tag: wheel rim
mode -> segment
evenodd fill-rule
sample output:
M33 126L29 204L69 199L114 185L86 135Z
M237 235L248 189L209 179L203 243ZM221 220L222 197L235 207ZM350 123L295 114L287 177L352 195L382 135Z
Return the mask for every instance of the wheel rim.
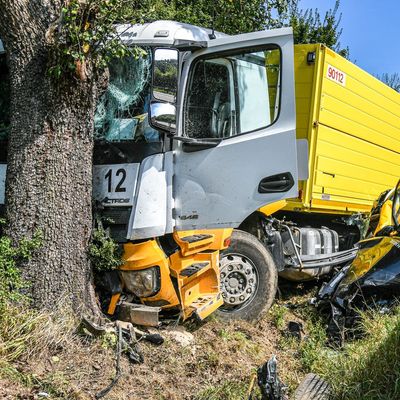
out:
M220 261L220 271L221 291L224 301L224 305L220 307L221 311L230 312L243 308L252 301L256 294L258 287L258 272L253 262L246 256L239 254L225 254Z

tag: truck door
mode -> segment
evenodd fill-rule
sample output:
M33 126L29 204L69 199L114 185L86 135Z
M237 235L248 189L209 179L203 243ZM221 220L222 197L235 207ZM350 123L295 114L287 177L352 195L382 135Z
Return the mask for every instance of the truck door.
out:
M284 198L295 197L297 192L297 156L296 152L293 51L293 41L291 27L277 30L252 33L211 40L207 48L193 53L185 59L182 75L182 83L178 97L178 124L175 139L174 176L175 222L177 230L237 227L248 216L261 206Z

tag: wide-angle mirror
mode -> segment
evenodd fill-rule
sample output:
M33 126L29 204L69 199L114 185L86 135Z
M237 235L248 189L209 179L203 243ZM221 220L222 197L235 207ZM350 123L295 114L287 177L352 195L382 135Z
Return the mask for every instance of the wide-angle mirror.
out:
M175 131L176 123L176 108L173 104L167 103L161 103L157 102L151 104L150 111L150 117L151 125L154 127L171 132Z

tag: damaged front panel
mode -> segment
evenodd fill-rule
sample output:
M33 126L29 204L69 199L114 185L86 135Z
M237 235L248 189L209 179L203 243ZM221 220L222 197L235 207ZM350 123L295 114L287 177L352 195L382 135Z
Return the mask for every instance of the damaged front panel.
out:
M357 256L351 264L343 269L328 283L323 286L318 295L318 304L323 308L328 304L331 311L331 322L330 326L332 335L336 335L344 329L353 326L359 309L392 304L400 294L400 238L387 236L369 239L360 243L360 247Z
M171 157L167 157L163 152L163 144L161 134L149 125L148 114L151 98L151 77L152 55L151 48L142 48L140 57L115 60L109 64L110 80L107 90L100 100L95 115L95 135L93 195L98 205L98 211L111 231L113 237L121 243L133 239L140 239L156 236L161 236L172 231L172 197L171 185L172 173Z

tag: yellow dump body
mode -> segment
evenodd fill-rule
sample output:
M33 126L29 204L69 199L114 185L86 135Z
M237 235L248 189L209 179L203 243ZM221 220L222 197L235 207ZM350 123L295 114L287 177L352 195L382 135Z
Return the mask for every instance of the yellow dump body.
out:
M377 79L331 50L320 44L295 45L295 65L297 132L298 139L307 139L309 146L309 179L299 183L299 198L289 200L285 209L301 211L350 214L356 212L369 212L373 202L381 192L394 186L400 176L400 95ZM315 52L315 62L307 62L307 54Z

